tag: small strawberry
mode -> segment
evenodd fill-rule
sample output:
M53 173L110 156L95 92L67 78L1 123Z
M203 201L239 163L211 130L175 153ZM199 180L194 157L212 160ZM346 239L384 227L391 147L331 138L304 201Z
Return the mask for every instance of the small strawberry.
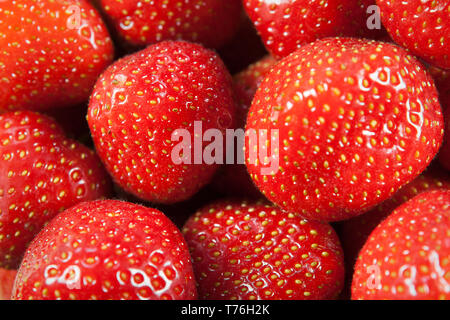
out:
M368 36L376 37L383 34L381 30L370 30L367 25L367 21L370 15L367 13L368 7L375 4L375 0L288 0L284 1L262 0L244 0L244 4L248 14L254 23L270 52L276 57L281 58L288 55L303 45L312 42L317 39L333 36Z
M344 249L348 272L352 272L357 256L372 231L400 205L423 192L439 189L446 189L450 190L450 177L446 174L439 171L428 171L426 172L402 188L390 198L382 203L372 210L357 217L339 223L338 232Z
M183 40L197 42L212 48L217 48L223 45L232 38L239 26L242 6L240 0L182 0L149 1L133 0L122 1L112 0L100 0L100 4L113 23L118 33L128 42L134 45L143 46L166 40Z
M159 211L130 203L113 200L105 200L82 203L61 213L42 230L30 245L18 272L12 295L13 299L26 300L33 299L55 300L120 299L140 299L144 300L155 299L196 299L195 281L189 254L186 244L180 232L166 216Z
M0 300L9 300L11 299L11 295L14 282L17 272L16 270L9 270L0 268Z
M355 269L352 287L352 299L442 299L446 300L450 299L450 233L450 190L436 190L421 194L399 207L373 231L360 253Z
M38 111L75 105L87 100L98 76L113 59L113 47L106 28L97 11L85 0L15 0L13 1L0 1L0 70L0 112L8 110L27 109Z
M0 267L13 268L18 265L27 245L46 223L59 212L80 202L108 196L110 192L110 186L109 179L98 158L93 151L73 140L67 139L64 135L61 128L51 118L28 111L8 112L0 116Z
M194 137L203 139L194 129L195 122L201 122L202 132L212 129L218 129L225 137L225 129L234 127L234 117L236 109L231 77L222 62L216 54L198 45L185 42L162 42L120 60L107 69L98 82L91 98L88 114L88 120L98 153L117 183L127 191L145 200L160 203L174 203L188 199L211 180L218 166L217 164L206 164L203 158L198 161L199 151L195 146ZM186 151L175 162L173 158L174 147L180 144L189 145L190 153ZM186 130L191 135L191 140L187 141L185 136L181 137L180 129Z
M242 299L246 300L263 299L267 300L278 299L331 299L336 297L342 288L344 275L343 257L338 238L331 226L323 222L306 221L294 214L284 212L273 206L262 203L252 203L232 201L220 201L203 208L190 218L183 229L193 259L194 269L197 278L200 299Z
M394 45L369 40L342 38L329 38L306 45L277 64L261 84L255 96L248 117L247 132L266 132L267 139L247 139L246 161L249 172L259 189L272 201L287 211L301 213L305 218L331 221L344 220L368 210L391 196L401 187L414 179L425 169L436 154L441 144L443 131L443 121L436 89L430 76L416 60L402 49Z
M391 36L396 42L409 49L412 53L437 66L446 69L450 69L450 2L446 0L411 0L405 1L383 0L377 0L377 4L380 8L382 21L387 30Z
M276 61L272 56L267 56L251 65L245 70L237 74L234 78L234 85L239 105L236 115L237 128L244 128L249 108L258 87L263 80L265 76L271 69L275 65ZM232 196L233 195L241 197L254 198L259 198L262 196L253 183L244 164L239 164L236 157L234 164L228 164L223 166L213 181L213 187L223 194ZM235 149L235 154L237 154L238 149ZM235 146L237 148L237 143Z

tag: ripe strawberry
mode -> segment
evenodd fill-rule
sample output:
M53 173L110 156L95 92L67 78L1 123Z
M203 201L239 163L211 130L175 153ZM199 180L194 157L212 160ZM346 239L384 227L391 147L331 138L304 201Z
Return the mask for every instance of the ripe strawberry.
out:
M441 149L439 153L439 161L442 166L446 169L450 171L450 107L448 107L448 105L450 101L450 94L447 98L447 102L446 103L447 107L444 112L445 126L445 132L444 141Z
M116 62L99 79L91 99L88 114L88 120L98 153L117 183L127 191L145 200L161 203L173 203L188 199L211 180L218 166L214 164L176 164L172 158L173 147L182 142L173 140L172 135L180 137L176 130L186 129L191 134L191 163L194 163L196 149L193 142L195 121L201 121L203 132L212 128L218 128L225 137L225 129L234 127L234 116L236 109L231 79L221 60L212 52L198 45L185 42L162 42Z
M17 272L16 270L9 270L0 268L0 300L10 300L11 296L11 294L14 282Z
M98 76L113 59L113 47L105 26L96 10L85 0L61 0L55 1L43 0L15 0L13 1L0 1L0 68L0 111L20 109L41 110L76 105L88 99L92 88Z
M118 33L128 42L134 45L142 46L166 40L185 40L200 43L208 47L217 48L221 46L231 39L239 27L241 10L241 0L205 0L201 1L191 0L180 1L176 0L154 1L129 0L125 1L109 0L100 0L101 5L105 12L112 21Z
M352 271L358 254L373 230L400 205L423 192L439 189L446 189L450 190L450 177L445 173L438 171L427 171L407 185L403 187L390 198L382 203L372 210L352 219L344 221L339 225L338 230L345 254L348 271Z
M394 45L374 41L342 38L329 38L306 45L277 64L259 87L250 110L247 123L247 131L266 132L269 139L256 141L247 139L246 160L249 172L259 189L272 201L287 211L302 213L305 218L332 221L347 219L368 210L392 195L402 186L414 179L425 169L438 151L442 140L443 122L436 89L430 76L415 59L402 49ZM271 166L279 160L279 167L267 173L261 169L268 169L267 160L272 160Z
M234 85L239 105L238 111L236 115L237 128L244 128L249 108L258 87L263 80L265 76L271 69L277 61L271 56L267 56L254 64L250 65L247 69L241 72L234 77ZM237 163L237 157L235 164L228 164L223 166L213 181L213 187L220 192L226 195L233 195L241 197L254 198L260 198L261 194L254 185L247 171L245 165ZM237 148L234 153L237 154Z
M196 292L194 276L186 244L180 232L164 214L157 210L125 202L113 200L105 200L82 203L61 213L46 226L32 242L26 253L17 275L17 279L13 291L12 299L60 299L64 300L109 299L117 300L122 299L196 299Z
M8 112L0 116L0 267L13 268L18 265L27 245L40 230L46 222L63 210L80 202L108 196L110 192L109 178L101 166L98 157L89 149L75 141L65 138L61 128L51 118L28 111Z
M244 0L244 4L248 14L254 23L270 52L278 58L285 57L303 45L321 38L333 36L376 36L384 34L379 30L370 30L367 26L367 20L370 15L366 13L369 6L374 5L376 0L290 0L284 1L262 0Z
M380 8L382 21L387 30L393 39L398 43L407 48L414 54L419 56L428 62L445 69L450 69L450 47L449 43L450 27L450 21L449 17L450 9L450 2L443 0L434 1L414 0L404 1L382 0L377 0L377 4Z
M361 251L355 269L352 288L352 299L450 299L450 290L449 286L450 276L450 190L424 192L398 208L375 229Z
M283 212L277 208L260 202L256 203L221 201L204 207L190 218L183 229L193 259L194 269L198 283L199 297L207 299L330 299L337 296L342 287L344 275L343 257L338 238L331 226L321 222L307 221L294 214Z

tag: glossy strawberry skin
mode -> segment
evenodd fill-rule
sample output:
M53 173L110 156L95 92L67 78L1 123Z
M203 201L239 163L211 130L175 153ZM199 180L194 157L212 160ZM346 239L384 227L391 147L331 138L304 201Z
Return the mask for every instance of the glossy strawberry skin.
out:
M285 57L303 45L325 37L340 36L376 37L384 33L379 30L369 30L366 22L369 16L366 12L368 7L375 4L375 0L291 0L274 2L270 0L245 0L244 4L248 14L254 23L270 52L277 58Z
M184 227L183 232L189 246L198 283L199 297L203 299L275 300L280 299L328 299L337 297L342 287L344 272L342 251L336 234L329 224L318 222L309 222L293 214L284 212L275 207L262 203L252 203L223 200L204 207L188 220Z
M210 128L219 129L225 137L225 130L234 126L236 107L232 86L231 77L220 59L212 52L198 45L185 42L162 42L116 62L99 79L91 99L88 114L88 121L98 153L116 182L127 191L145 200L168 204L186 200L210 181L219 165L215 164L175 164L171 154L174 146L180 143L172 141L172 133L179 129L186 129L194 137L194 121L201 121L203 133ZM192 148L191 163L194 163L196 149Z
M113 47L106 28L96 10L85 0L59 0L55 1L19 0L0 2L0 23L1 27L0 46L2 50L0 54L0 96L5 98L0 99L0 112L9 110L26 109L38 111L76 105L87 100L98 76L113 59ZM79 9L80 21L76 18Z
M346 263L349 271L352 272L357 257L359 252L367 240L372 231L399 206L409 200L421 193L428 191L443 189L450 190L450 176L444 172L430 169L402 188L390 198L385 201L372 210L352 219L344 221L338 226L338 232L345 254Z
M48 224L33 241L27 251L18 273L13 292L13 299L25 300L32 299L59 299L63 300L72 299L82 300L93 299L128 299L196 299L195 282L188 250L180 232L164 214L157 210L125 202L113 200L105 200L82 203L63 212Z
M0 116L0 229L0 267L13 268L17 267L28 244L43 226L47 222L59 212L80 202L109 196L111 191L110 181L108 176L94 152L76 141L67 139L61 129L54 120L42 115L28 111L8 112Z
M411 181L425 169L436 154L442 142L443 122L436 89L430 76L415 59L397 46L374 41L343 38L331 38L318 41L303 47L277 64L268 75L259 88L253 101L247 121L247 131L267 130L269 136L278 136L279 153L270 140L267 146L260 147L253 141L259 153L251 159L250 139L246 143L246 162L249 172L257 186L270 200L288 211L301 213L305 218L332 221L344 220L368 210L392 195L402 186ZM261 151L273 159L279 158L279 170L273 169L270 174L264 174L261 169L267 167L258 157Z
M450 270L449 258L450 254L450 190L437 190L423 193L407 202L398 208L375 229L362 249L356 265L352 288L352 299L414 299L441 299L448 300L450 297L448 285ZM375 270L368 274L367 270L372 266Z
M208 47L217 48L223 45L232 38L239 26L242 8L240 0L212 0L196 1L192 0L182 1L175 0L157 1L127 0L128 1L100 0L101 5L104 11L112 21L116 29L124 40L134 45L142 46L166 40L183 40L200 43Z
M10 300L11 298L11 294L14 282L17 272L17 270L9 270L0 268L0 300Z
M398 43L408 49L414 54L422 58L428 62L444 69L450 69L450 47L449 43L450 25L449 13L450 11L450 3L447 1L433 1L411 0L407 1L377 0L377 4L380 8L382 21L392 38Z
M447 106L450 104L450 95L448 95L446 103L445 101L446 108L444 112L445 126L445 132L444 141L439 153L439 161L442 166L446 169L450 171L450 107ZM441 101L443 101L442 98Z

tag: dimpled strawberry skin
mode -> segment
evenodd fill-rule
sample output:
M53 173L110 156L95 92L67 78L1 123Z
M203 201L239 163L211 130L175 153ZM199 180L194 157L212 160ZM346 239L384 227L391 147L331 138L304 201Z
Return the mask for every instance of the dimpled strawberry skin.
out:
M194 121L201 121L203 133L210 128L219 129L224 137L226 128L233 128L236 108L230 75L219 58L212 52L198 45L185 42L162 42L116 62L99 79L91 99L88 114L88 120L96 148L107 168L118 184L127 191L143 199L160 203L173 203L188 199L210 181L218 166L217 164L194 164L195 156L192 147L191 164L175 164L172 158L172 149L180 141L172 141L172 134L175 130L185 129L194 137Z
M48 224L33 241L27 251L17 275L12 297L19 300L40 299L50 300L57 299L67 300L108 299L144 299L196 299L195 282L187 246L180 232L164 214L157 210L125 202L113 200L105 200L82 203L63 212Z
M396 42L409 49L412 53L441 68L450 69L450 1L446 0L429 1L417 0L400 1L388 0L377 0L377 4L380 8L382 21L391 36Z
M113 59L113 46L106 27L95 9L86 0L58 0L54 1L20 0L0 1L0 49L0 98L0 111L22 109L28 109L38 111L75 105L87 100L98 76ZM79 12L80 20L73 16ZM79 21L81 27L75 27Z
M204 0L200 1L194 0L155 0L151 1L133 0L122 1L112 0L101 0L102 8L112 21L120 35L128 42L135 45L146 45L166 40L185 40L199 43L212 48L219 48L231 39L239 27L241 10L241 0Z
M325 37L338 36L377 36L380 31L368 29L366 22L369 16L366 12L368 7L375 4L375 0L290 0L284 1L262 0L244 0L246 11L254 23L266 46L275 57L281 58L288 55L303 45Z
M18 266L27 245L45 224L58 213L80 202L109 196L111 192L110 180L99 159L93 151L73 140L66 138L61 129L54 120L42 115L28 111L8 112L0 116L0 267L13 268Z
M273 148L271 140L256 149L274 160L278 156L279 170L274 169L271 174L263 174L262 168L270 167L257 157L250 158L250 138L246 143L246 163L250 174L257 186L270 200L288 211L301 213L305 218L332 221L343 220L362 213L394 194L399 188L412 180L424 170L436 154L442 142L443 130L443 120L436 89L431 78L418 62L397 46L374 41L343 38L328 38L305 46L281 61L271 71L258 89L249 112L247 130L268 130L268 136L278 137L280 148Z
M356 265L352 288L352 299L441 299L446 300L450 299L449 283L450 279L450 190L425 192L412 199L398 208L375 229L362 249ZM377 268L379 272L370 273L366 272L371 266Z
M198 283L199 296L203 299L238 300L319 299L328 299L336 297L342 288L344 278L343 255L338 238L331 226L325 223L304 220L294 214L283 212L278 208L262 203L252 203L233 201L220 201L203 208L187 221L183 229L191 254Z

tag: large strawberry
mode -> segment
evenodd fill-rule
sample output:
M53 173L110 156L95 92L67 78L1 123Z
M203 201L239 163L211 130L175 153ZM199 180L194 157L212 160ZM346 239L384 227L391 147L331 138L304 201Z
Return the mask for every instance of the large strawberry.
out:
M18 272L13 291L13 299L75 299L79 300L92 299L146 299L196 299L195 281L189 254L186 244L180 232L164 214L157 210L125 202L113 200L105 200L82 203L61 213L42 230L30 245Z
M284 57L299 48L300 46L321 38L333 36L375 36L382 35L381 28L370 30L367 25L367 20L372 17L366 12L372 12L369 7L375 4L375 0L288 0L284 1L262 0L244 0L245 7L270 52L277 57Z
M439 189L445 189L450 190L450 176L438 170L429 170L402 188L390 198L382 203L372 210L357 217L344 221L340 223L337 230L344 250L347 267L347 274L351 276L356 259L359 252L374 229L400 205L423 192Z
M441 144L443 131L443 121L436 89L430 76L416 60L402 49L394 45L374 41L343 38L329 38L306 45L277 64L267 76L257 91L248 116L247 129L249 136L246 149L247 167L257 186L269 199L288 211L298 212L307 218L331 221L342 220L360 214L393 195L400 187L411 181L425 169L437 152Z
M0 300L10 300L13 286L14 282L17 272L17 270L9 270L0 268Z
M194 142L202 139L201 134L210 129L217 129L225 138L225 129L233 127L236 108L230 75L216 54L198 45L185 42L162 42L116 62L99 79L91 99L88 114L88 120L96 147L99 154L118 184L128 191L143 199L160 203L172 203L188 199L210 181L218 166L217 164L207 164L203 156L203 151L209 143ZM181 145L185 147L183 152L173 147ZM194 133L196 122L198 127Z
M450 299L450 233L450 190L424 192L398 208L375 229L362 249L355 268L352 289L352 299Z
M59 212L80 202L108 196L110 192L110 184L109 179L98 158L93 151L73 140L67 139L64 135L61 128L51 118L28 111L8 112L0 116L0 267L12 268L17 266L27 245L40 230L44 224Z
M40 110L75 105L87 100L98 76L112 60L113 54L112 44L105 26L96 10L85 0L15 0L13 1L0 1L0 70L0 111L20 109Z
M307 221L292 213L286 213L273 206L262 203L252 203L232 201L219 201L203 208L190 218L183 229L193 259L194 269L197 278L200 298L207 299L326 299L335 298L339 293L343 285L344 271L342 250L335 232L327 223Z
M377 4L380 8L382 21L387 30L391 36L396 42L409 49L412 53L441 68L450 69L450 2L447 0L411 0L405 1L383 0L377 0Z
M186 40L200 43L208 47L217 48L223 45L233 37L240 24L241 0L205 0L201 1L193 0L178 0L152 1L130 0L125 1L109 0L100 0L101 5L105 12L112 21L119 35L131 44L142 46L166 40Z
M249 108L258 87L263 80L265 76L271 69L277 61L271 56L267 56L248 67L248 68L234 76L234 86L239 105L236 117L236 127L244 129ZM240 164L238 161L240 158L236 156L233 164L227 163L219 172L213 181L214 188L223 194L228 195L233 195L241 197L259 198L261 195L252 182L244 164ZM235 143L235 156L239 151L242 155L244 150L237 149L239 143Z

